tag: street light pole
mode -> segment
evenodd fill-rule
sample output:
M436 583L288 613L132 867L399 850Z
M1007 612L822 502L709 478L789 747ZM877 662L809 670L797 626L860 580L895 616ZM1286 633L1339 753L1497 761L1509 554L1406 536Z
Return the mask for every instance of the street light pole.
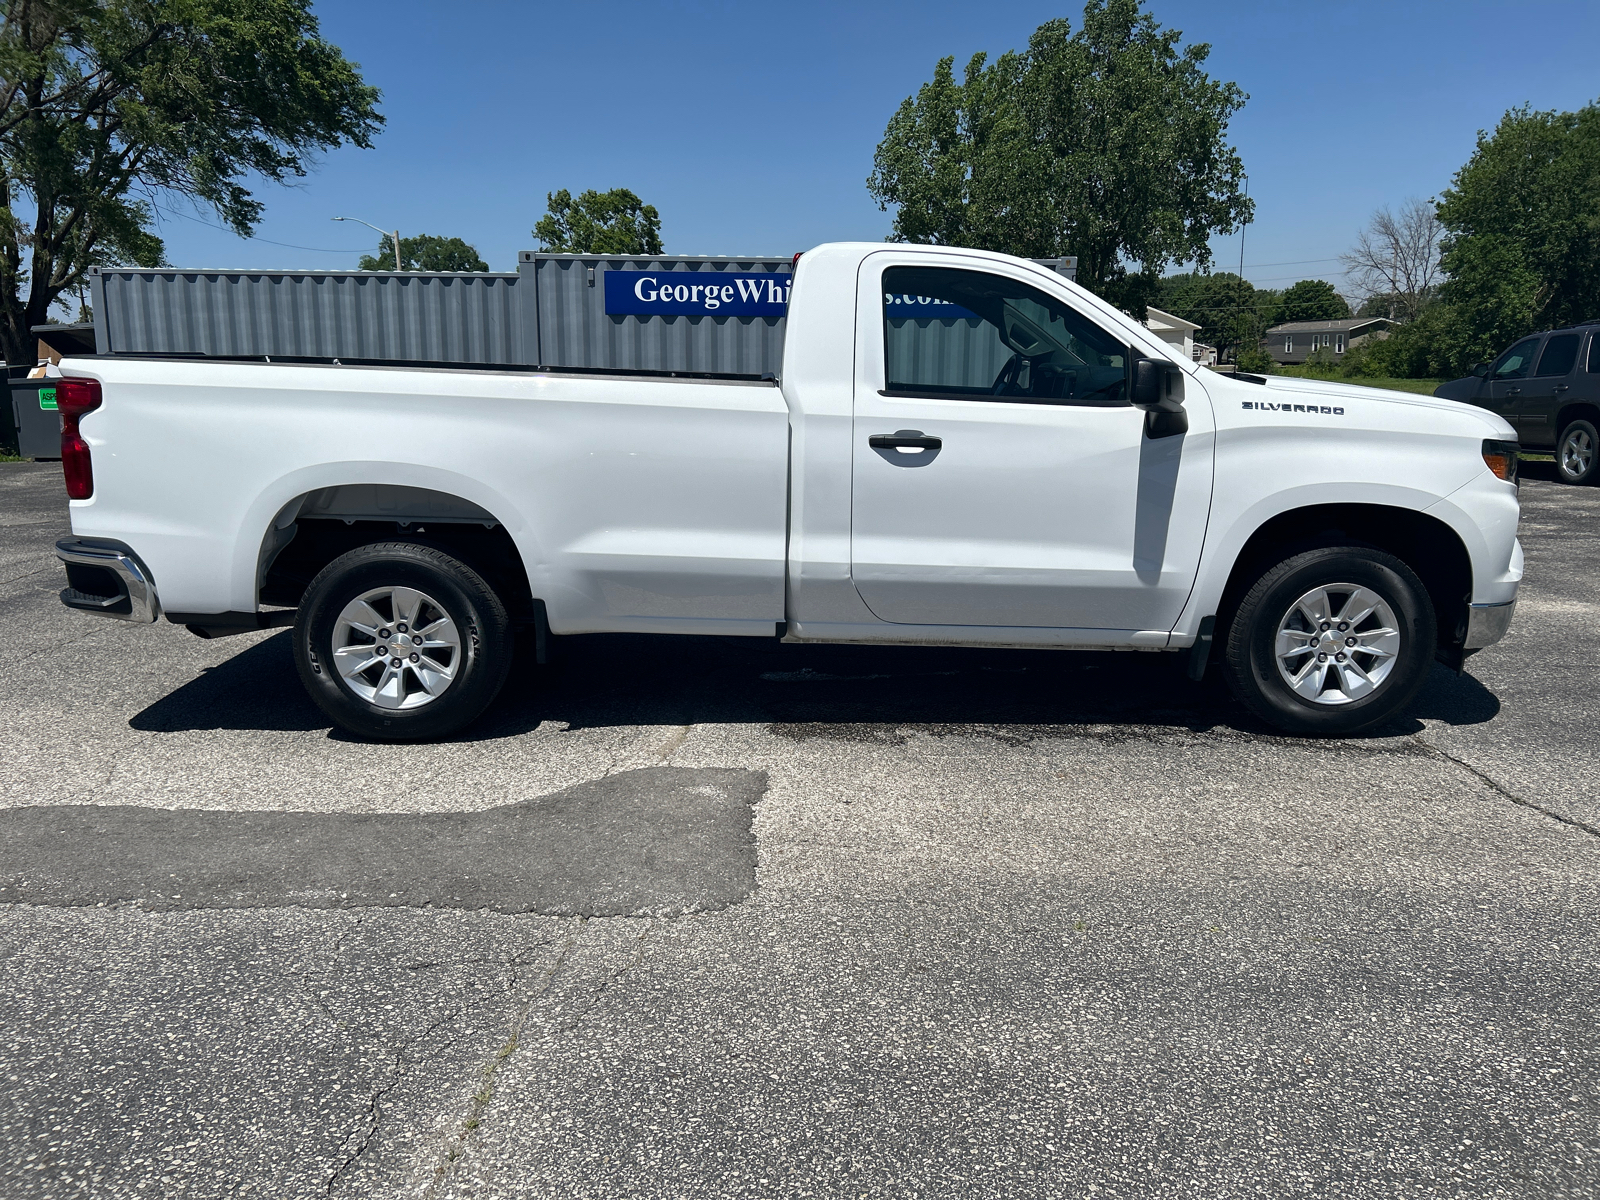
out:
M401 271L401 258L400 239L398 230L390 231L359 219L337 216L331 219L337 221L351 221L362 224L386 237L392 238L396 263L395 271Z

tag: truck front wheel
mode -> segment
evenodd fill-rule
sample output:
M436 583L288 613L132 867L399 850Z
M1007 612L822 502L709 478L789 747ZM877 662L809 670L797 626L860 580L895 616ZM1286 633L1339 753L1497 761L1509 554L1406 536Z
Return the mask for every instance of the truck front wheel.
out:
M1427 591L1413 571L1393 555L1363 547L1346 546L1318 549L1295 555L1264 572L1245 595L1228 629L1224 669L1235 695L1264 721L1287 732L1318 735L1344 735L1377 725L1406 709L1430 671L1436 645L1435 616Z
M338 726L359 737L382 740L420 740L447 736L476 719L498 693L507 672L513 646L509 619L501 600L475 571L436 548L406 541L362 546L335 559L312 580L300 604L293 634L297 669L312 699Z

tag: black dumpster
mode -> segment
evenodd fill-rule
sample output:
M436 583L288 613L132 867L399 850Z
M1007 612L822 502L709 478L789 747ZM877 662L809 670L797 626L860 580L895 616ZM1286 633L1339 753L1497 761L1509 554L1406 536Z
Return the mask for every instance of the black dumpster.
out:
M60 422L55 399L55 379L10 379L11 405L11 422L15 431L13 443L21 457L37 459L60 459Z

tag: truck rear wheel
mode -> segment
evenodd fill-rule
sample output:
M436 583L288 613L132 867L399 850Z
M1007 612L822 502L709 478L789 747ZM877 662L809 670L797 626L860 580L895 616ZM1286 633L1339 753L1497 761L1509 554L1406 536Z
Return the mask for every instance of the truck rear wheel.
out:
M1403 711L1412 701L1431 668L1435 646L1435 616L1427 591L1415 574L1400 559L1375 549L1349 546L1313 550L1293 556L1264 572L1246 594L1229 626L1224 669L1234 694L1264 721L1289 733L1342 736L1377 725Z
M423 740L450 735L478 717L499 692L509 667L513 641L506 608L488 584L471 568L433 547L407 541L362 546L335 559L313 579L301 601L293 633L296 665L311 698L338 726L359 737L382 740Z

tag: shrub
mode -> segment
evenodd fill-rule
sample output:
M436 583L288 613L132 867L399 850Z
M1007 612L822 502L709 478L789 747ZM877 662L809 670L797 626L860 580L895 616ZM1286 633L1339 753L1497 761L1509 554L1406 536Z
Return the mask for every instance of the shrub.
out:
M1331 348L1323 345L1312 351L1304 362L1306 374L1330 378L1339 373L1340 365L1335 359Z
M1466 343L1455 311L1446 305L1437 303L1430 306L1415 320L1394 329L1387 339L1370 339L1346 353L1340 372L1348 377L1430 378L1459 376L1469 370L1471 364L1463 361Z
M1270 374L1275 372L1276 364L1270 355L1258 346L1246 346L1239 347L1235 357L1236 367L1239 371L1258 374Z

